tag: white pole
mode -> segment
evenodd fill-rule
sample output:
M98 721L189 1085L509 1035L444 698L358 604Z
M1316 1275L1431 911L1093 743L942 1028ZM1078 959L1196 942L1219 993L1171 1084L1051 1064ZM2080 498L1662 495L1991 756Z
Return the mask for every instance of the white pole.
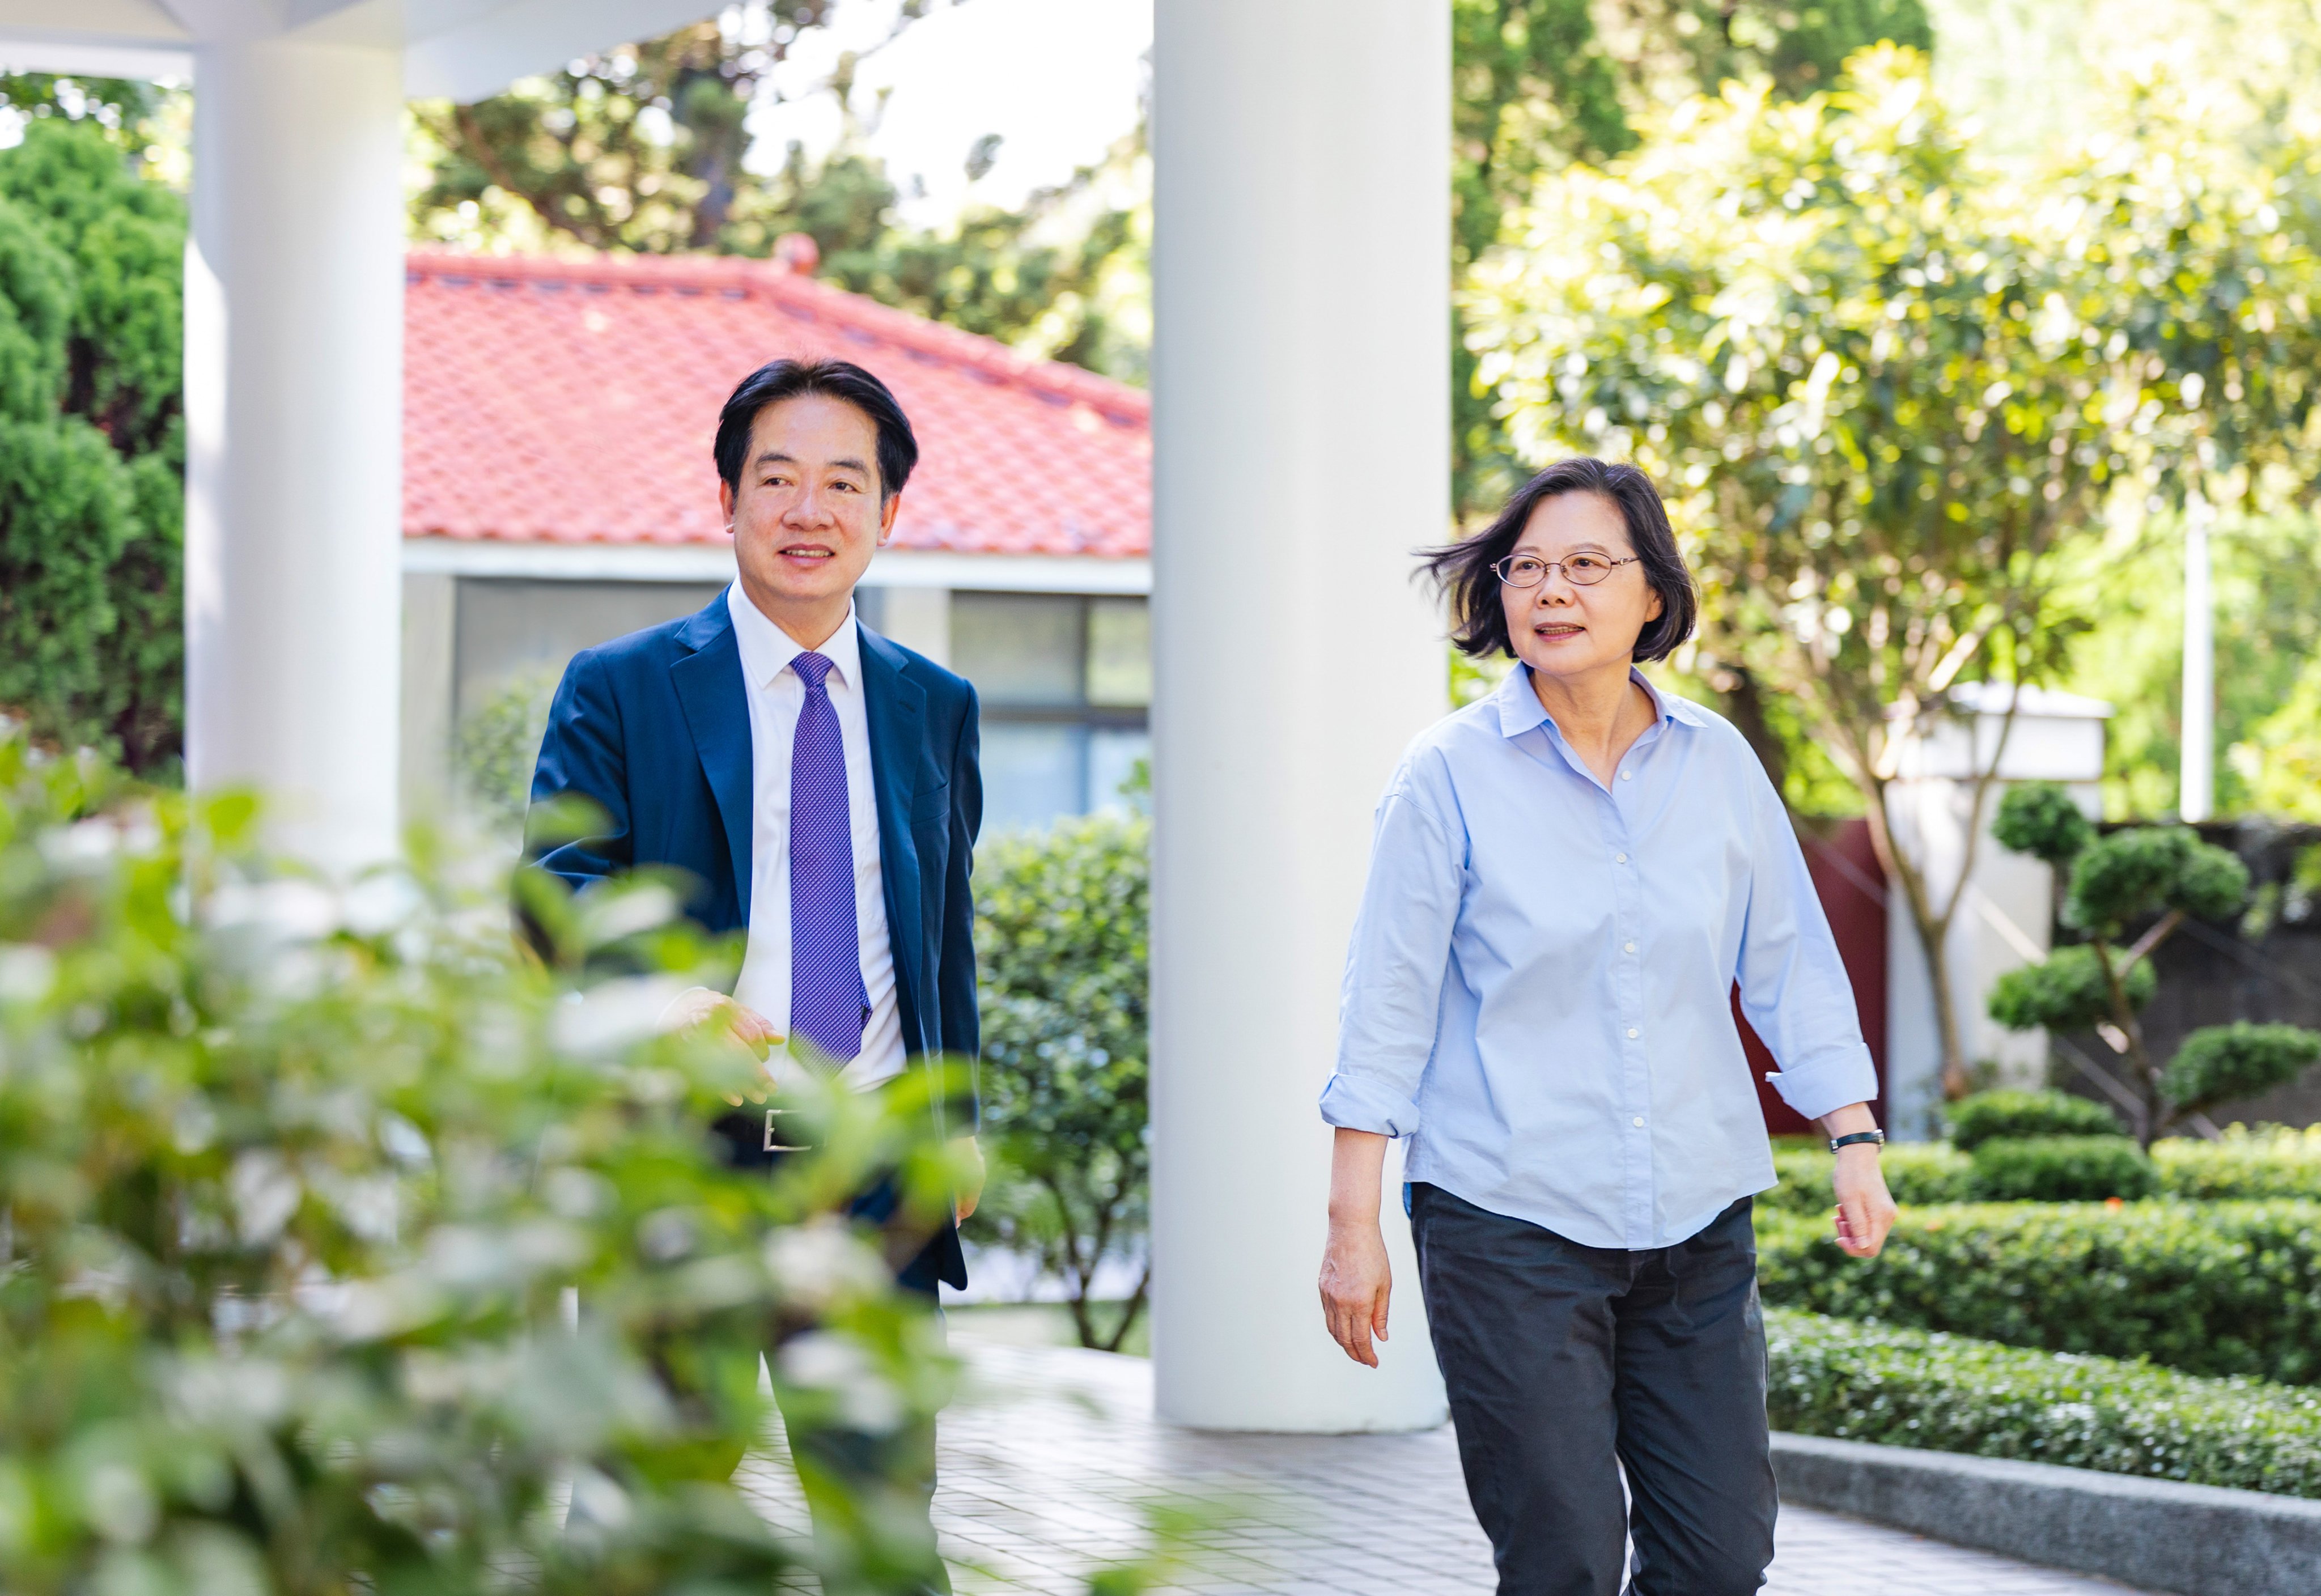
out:
M2180 817L2189 824L2210 819L2214 807L2214 646L2209 535L2213 510L2203 495L2196 491L2188 499L2185 513L2186 526L2181 726L2180 765Z
M401 54L396 50L262 41L204 46L196 56L193 234L187 251L186 378L188 447L186 571L188 784L198 790L250 783L268 793L278 842L297 854L340 870L384 856L394 847L397 798L401 381L403 270Z
M1324 1334L1315 1285L1325 1227L1329 1135L1315 1107L1333 1052L1338 979L1367 858L1371 810L1406 741L1447 708L1447 664L1437 608L1414 580L1410 551L1448 533L1449 10L1443 0L1164 0L1156 8L1155 450L1154 1339L1158 1409L1171 1422L1224 1429L1339 1431L1427 1427L1445 1416L1397 1196L1390 1186L1388 1236L1397 1267L1391 1338L1379 1373L1351 1363Z

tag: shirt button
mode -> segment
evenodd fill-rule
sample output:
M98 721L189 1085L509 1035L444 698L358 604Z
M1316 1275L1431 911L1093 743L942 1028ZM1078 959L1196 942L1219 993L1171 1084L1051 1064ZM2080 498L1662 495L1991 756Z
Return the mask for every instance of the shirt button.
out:
M1636 950L1636 944L1633 940L1625 944L1624 952L1633 955Z
M1632 1121L1633 1126L1639 1128L1643 1127L1645 1122L1643 1117L1635 1117Z
M1623 771L1620 777L1624 780L1633 780L1633 771Z
M1624 864L1627 862L1628 857L1624 852L1616 854L1616 863Z
M1626 1034L1629 1038L1634 1039L1638 1037L1640 1033L1637 1027L1629 1027Z

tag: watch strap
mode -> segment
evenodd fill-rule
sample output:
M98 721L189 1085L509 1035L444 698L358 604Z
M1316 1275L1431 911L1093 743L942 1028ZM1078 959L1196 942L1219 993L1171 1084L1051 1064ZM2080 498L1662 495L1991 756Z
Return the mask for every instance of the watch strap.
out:
M1831 1138L1829 1144L1830 1150L1834 1154L1843 1147L1852 1145L1870 1144L1882 1146L1887 1139L1882 1130L1873 1129Z

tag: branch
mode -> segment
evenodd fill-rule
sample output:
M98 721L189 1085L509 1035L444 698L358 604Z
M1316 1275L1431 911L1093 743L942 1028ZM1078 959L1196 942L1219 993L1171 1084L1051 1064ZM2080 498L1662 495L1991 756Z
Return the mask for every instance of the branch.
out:
M2122 958L2121 974L2124 979L2141 960L2151 954L2187 917L2181 909L2171 909L2126 950Z
M1149 1290L1151 1274L1149 1262L1142 1273L1135 1290L1124 1307L1123 1315L1111 1336L1100 1350L1117 1353L1143 1306Z

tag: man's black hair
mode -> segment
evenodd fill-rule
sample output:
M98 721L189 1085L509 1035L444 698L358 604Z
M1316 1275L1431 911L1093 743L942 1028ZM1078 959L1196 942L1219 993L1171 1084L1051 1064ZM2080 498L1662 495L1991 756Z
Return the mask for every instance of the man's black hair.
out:
M756 416L765 406L805 395L821 395L853 405L872 422L877 434L876 459L881 503L902 490L918 459L918 447L909 422L889 389L874 374L851 362L834 360L774 360L752 372L737 386L721 412L715 446L715 461L722 479L738 494Z
M1547 499L1579 491L1596 494L1617 507L1647 581L1661 598L1661 613L1643 627L1632 656L1642 662L1664 659L1692 634L1698 616L1698 597L1660 497L1647 475L1633 465L1577 456L1548 467L1518 489L1490 524L1460 543L1419 552L1425 569L1451 596L1454 644L1472 658L1513 652L1496 564L1514 549L1535 508Z

